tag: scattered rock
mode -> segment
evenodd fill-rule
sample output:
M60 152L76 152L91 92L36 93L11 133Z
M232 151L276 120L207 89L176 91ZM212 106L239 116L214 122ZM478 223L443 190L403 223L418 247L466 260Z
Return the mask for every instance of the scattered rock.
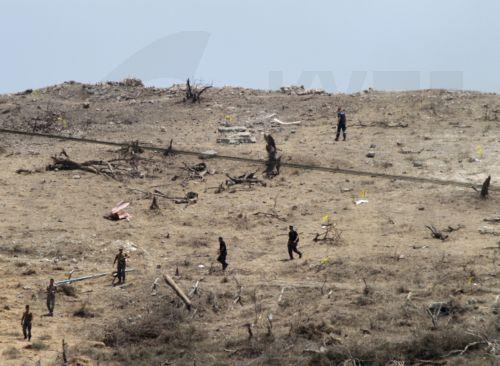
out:
M484 219L484 221L492 223L500 223L500 215L494 215L496 216L489 217Z
M366 157L370 158L374 158L375 156L375 152L371 151L367 153Z
M247 132L247 127L243 126L234 126L228 127L222 126L224 127L219 127L218 130L219 133L232 133L243 132Z
M226 144L234 144L251 143L255 143L256 141L255 137L248 131L247 127L241 126L222 126L218 128L218 130L220 136L217 140L217 143Z
M213 150L206 150L202 152L201 151L200 158L203 159L207 159L212 158L218 155L217 151Z
M35 270L30 268L31 269L28 269L21 274L25 276L30 276L36 274L36 271Z
M89 342L89 345L93 346L91 347L100 348L104 348L107 346L102 342L96 341L93 341Z
M125 251L124 252L128 253L137 251L138 249L137 245L129 241L123 240L115 240L113 243L113 245L116 249L117 250L121 248Z
M414 161L413 164L413 166L419 168L423 167L423 163L419 161Z
M480 228L479 231L480 234L487 235L500 236L500 231L494 229L486 226L484 226Z

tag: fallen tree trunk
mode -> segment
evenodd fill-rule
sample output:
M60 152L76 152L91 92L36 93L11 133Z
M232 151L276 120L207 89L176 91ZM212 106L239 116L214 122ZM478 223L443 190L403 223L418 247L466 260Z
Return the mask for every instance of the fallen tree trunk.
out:
M163 276L166 283L174 290L177 295L185 304L189 311L191 310L192 304L188 297L186 296L182 290L168 274L164 274Z

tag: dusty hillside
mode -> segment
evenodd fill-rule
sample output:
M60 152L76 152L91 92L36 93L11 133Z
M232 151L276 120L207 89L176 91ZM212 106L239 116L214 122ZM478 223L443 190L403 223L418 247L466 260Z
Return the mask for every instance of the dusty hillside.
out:
M0 177L0 271L3 281L0 312L0 358L2 365L62 364L62 338L67 344L70 364L93 365L348 365L403 365L421 364L494 365L498 360L498 260L500 224L483 221L500 213L498 193L494 189L485 201L469 188L346 175L284 167L275 179L263 178L261 165L218 159L204 159L209 171L201 178L185 169L203 161L195 156L124 152L115 147L0 133L1 164ZM167 147L172 139L174 149L199 151L216 150L219 154L265 159L264 132L273 134L283 161L481 184L489 174L495 189L500 171L500 99L497 95L466 92L428 91L389 93L369 91L353 95L269 92L235 88L209 89L198 104L185 103L183 88L155 89L132 83L85 85L73 82L14 95L0 95L0 128L119 142L138 140L145 145ZM76 296L57 293L55 317L46 317L44 290L49 278L62 279L113 270L113 258L120 246L130 253L127 285L111 287L111 276L75 283ZM86 171L44 170L63 149L73 161L104 160L116 164L108 175ZM245 126L256 143L232 145L217 143L219 127ZM160 280L155 291L151 287L164 271L173 277L192 299L194 309L189 313L171 289ZM289 224L297 226L304 258L287 261L287 229ZM344 106L348 119L348 142L333 142L336 107ZM31 304L35 318L31 346L22 339L20 319L24 305ZM177 199L192 191L198 193L198 202L186 205L158 196L159 210L149 209L154 189ZM103 216L119 201L130 202L131 221L108 221ZM326 214L339 232L338 241L313 241ZM225 185L229 177L255 171L265 185ZM216 261L219 235L227 241L229 267L224 275ZM451 232L445 241L433 239L426 224ZM430 317L428 307L442 301L441 316ZM279 125L274 118L286 123L300 121L300 125ZM356 206L363 193L368 202ZM199 280L198 291L190 290ZM479 233L486 226L490 234ZM251 339L246 324L251 324Z

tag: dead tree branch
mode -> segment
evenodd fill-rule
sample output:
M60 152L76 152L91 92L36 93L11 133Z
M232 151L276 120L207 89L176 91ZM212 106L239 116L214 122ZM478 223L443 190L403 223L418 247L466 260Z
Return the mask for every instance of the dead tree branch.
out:
M447 239L448 237L449 236L442 233L442 232L437 229L432 225L426 225L426 229L427 227L431 232L433 238L442 240L443 241Z
M228 174L225 175L230 179L226 181L226 186L230 186L240 184L248 184L250 187L254 184L259 184L262 186L266 186L266 183L259 179L255 177L255 172L251 173L246 173L242 175L237 177L233 177Z
M186 84L186 95L184 101L189 101L189 100L193 103L200 102L201 98L201 94L212 87L211 85L202 87L200 87L196 85L191 85L190 79L188 77Z

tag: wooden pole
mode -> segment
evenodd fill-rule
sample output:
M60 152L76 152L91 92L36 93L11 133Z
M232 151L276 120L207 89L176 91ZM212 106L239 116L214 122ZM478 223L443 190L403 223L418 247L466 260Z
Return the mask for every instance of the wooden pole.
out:
M166 283L175 291L178 296L185 304L189 311L190 310L191 310L192 305L190 300L189 299L184 293L182 290L168 274L164 274L163 276Z

